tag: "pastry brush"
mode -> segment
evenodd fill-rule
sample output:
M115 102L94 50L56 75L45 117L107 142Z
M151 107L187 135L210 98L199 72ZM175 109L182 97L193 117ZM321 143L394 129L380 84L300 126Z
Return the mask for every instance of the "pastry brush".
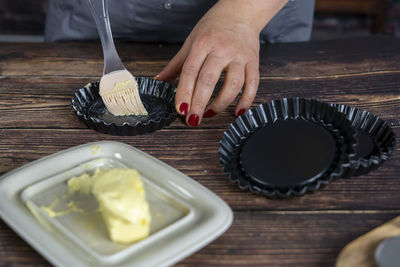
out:
M138 86L137 82L133 75L125 68L118 55L113 41L108 12L108 0L87 0L88 3L96 24L100 36L104 58L104 63L103 76L101 76L99 93L103 101L109 112L116 116L131 115L147 115L147 111L143 105L139 95Z

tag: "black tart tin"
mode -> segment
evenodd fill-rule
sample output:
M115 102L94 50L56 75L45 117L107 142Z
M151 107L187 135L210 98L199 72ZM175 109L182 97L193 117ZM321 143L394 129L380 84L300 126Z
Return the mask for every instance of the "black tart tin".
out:
M388 159L393 152L396 144L396 138L394 133L389 124L377 116L369 112L353 107L341 104L331 104L331 106L337 108L339 112L343 113L351 123L356 132L357 145L355 157L352 161L352 167L354 170L353 175L357 176L365 174L379 167L384 161Z
M285 98L262 104L249 110L230 125L220 142L220 161L224 167L224 171L229 174L230 180L235 183L242 189L249 190L254 193L260 193L269 197L283 197L298 196L315 191L337 178L349 177L352 173L352 161L355 155L356 142L355 132L346 116L327 103L315 100L298 98Z
M164 128L177 118L177 114L174 105L174 100L176 87L166 82L156 80L146 77L136 77L138 84L139 93L143 104L148 112L147 116L115 116L108 112L99 94L99 82L90 83L76 91L71 100L73 108L80 120L84 122L88 127L100 132L113 135L133 135L149 133Z

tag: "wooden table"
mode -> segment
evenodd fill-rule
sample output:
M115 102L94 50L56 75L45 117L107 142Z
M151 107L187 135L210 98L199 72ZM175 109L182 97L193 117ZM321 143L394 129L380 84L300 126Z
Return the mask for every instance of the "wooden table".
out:
M76 89L90 81L97 81L102 71L102 54L98 43L75 43L49 44L0 44L0 175L39 158L77 145L100 140L117 140L136 147L154 156L196 180L217 194L230 205L234 212L234 223L226 233L203 249L179 263L178 266L208 265L245 266L249 265L268 266L332 266L339 251L350 241L400 214L400 150L398 146L391 158L378 169L370 174L346 180L335 181L314 194L283 200L274 200L239 190L237 186L229 182L218 161L218 143L227 127L234 119L232 106L220 115L210 119L205 119L199 128L188 128L179 119L166 129L142 136L118 137L102 134L89 129L77 119L70 105L71 96ZM400 39L370 38L290 44L275 44L261 49L261 82L255 104L283 97L305 97L352 105L369 111L388 121L399 138L400 134ZM179 48L174 46L124 43L116 45L123 61L137 75L153 76L158 73ZM0 220L0 266L45 265L50 264Z

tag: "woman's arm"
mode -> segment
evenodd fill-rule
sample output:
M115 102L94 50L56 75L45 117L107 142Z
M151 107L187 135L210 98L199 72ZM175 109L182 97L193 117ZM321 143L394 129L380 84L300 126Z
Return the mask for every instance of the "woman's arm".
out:
M176 108L179 113L186 116L186 122L191 126L197 126L203 117L210 117L222 111L233 101L243 87L243 92L236 106L235 114L240 115L249 108L255 97L259 82L259 34L264 27L287 2L287 0L220 0L205 14L193 29L180 50L169 63L155 78L162 80L174 80L180 72L180 78L175 99ZM216 98L207 106L217 82L223 70L226 72L224 84Z

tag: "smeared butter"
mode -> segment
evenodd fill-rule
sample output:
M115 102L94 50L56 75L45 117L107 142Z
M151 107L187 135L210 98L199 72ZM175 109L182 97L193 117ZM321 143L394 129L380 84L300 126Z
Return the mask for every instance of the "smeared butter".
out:
M92 145L94 146L90 146L90 149L93 155L95 155L101 152L101 147L97 145Z
M78 207L77 206L74 201L68 202L67 207L66 209L61 209L63 210L56 211L55 208L58 204L59 203L59 199L57 198L48 206L41 206L40 208L51 217L55 217L65 215L71 212L79 212L83 213L84 211Z
M93 194L98 202L100 211L107 227L111 240L120 243L130 243L144 238L149 235L151 218L149 209L149 205L146 199L143 183L137 170L133 169L119 168L108 170L103 170L97 169L92 177L87 174L69 179L68 186L71 193L79 192L86 194Z

